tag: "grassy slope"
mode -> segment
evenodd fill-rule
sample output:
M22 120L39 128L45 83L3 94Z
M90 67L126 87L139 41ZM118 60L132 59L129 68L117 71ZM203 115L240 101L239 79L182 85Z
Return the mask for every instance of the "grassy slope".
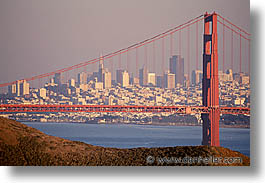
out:
M186 165L188 164L164 163L160 163L156 160L151 164L146 161L147 156L152 156L156 158L160 157L174 157L178 158L191 157L209 157L213 156L218 157L241 157L243 161L242 163L229 164L235 166L241 165L248 166L250 163L250 159L238 152L232 151L226 148L220 147L196 146L165 147L163 148L138 148L128 149L106 148L91 145L80 142L67 140L62 138L55 137L47 135L35 129L15 121L0 117L0 165L11 165L15 166L28 165L39 165L43 166L48 165L54 166L59 165L67 165L74 166L72 165L86 166L84 165L111 166L115 165L118 166L138 166L142 165L146 166L153 165ZM227 164L219 163L213 165L229 165ZM194 165L207 165L200 162L200 164L191 164Z

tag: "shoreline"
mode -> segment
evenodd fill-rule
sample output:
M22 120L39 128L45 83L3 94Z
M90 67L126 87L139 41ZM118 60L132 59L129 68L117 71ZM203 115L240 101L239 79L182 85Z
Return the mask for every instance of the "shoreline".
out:
M159 126L177 126L181 127L188 126L197 126L202 127L202 124L195 124L183 123L175 124L177 123L172 124L166 123L165 124L161 123L147 123L149 124L143 123L98 123L80 122L79 121L73 122L66 122L68 121L57 122L51 121L51 122L31 121L20 121L18 122L23 122L36 123L34 122L40 123L44 123L42 124L49 123L62 123L85 124L96 124L100 125L104 124L117 125L123 124L121 125L145 125L150 126L148 125ZM250 125L230 125L220 124L220 128L235 128L250 129Z

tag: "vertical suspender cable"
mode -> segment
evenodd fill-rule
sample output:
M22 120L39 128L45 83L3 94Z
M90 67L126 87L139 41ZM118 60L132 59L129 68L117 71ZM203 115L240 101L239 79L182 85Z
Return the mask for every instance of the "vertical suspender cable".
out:
M121 52L118 56L118 66L120 70L121 68Z
M163 75L165 68L164 64L165 60L165 58L163 57L165 57L164 53L165 45L165 41L163 37L162 40L162 75Z
M170 55L172 58L173 52L173 34L171 32L170 37Z
M240 65L239 71L241 74L242 70L242 44L241 33L240 35L240 49L239 47L240 51L240 56L239 54L240 59L239 57Z
M198 40L198 22L196 22L196 70L198 70L198 60L199 56L198 51L198 43L199 45Z
M155 44L155 40L153 43L153 71L155 74L156 70L156 53Z
M224 73L225 71L225 27L223 23L223 62L222 65L223 63L222 67ZM224 23L224 20L223 21Z
M129 53L129 49L128 48L127 55L127 70L129 74L130 59Z
M137 77L139 77L138 72L139 68L138 61L138 48L136 48L136 73Z

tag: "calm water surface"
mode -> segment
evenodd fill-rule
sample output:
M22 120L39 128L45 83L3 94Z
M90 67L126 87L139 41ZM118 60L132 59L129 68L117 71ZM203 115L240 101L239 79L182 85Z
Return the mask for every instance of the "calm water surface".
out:
M27 125L37 129L47 134L71 140L84 142L89 144L107 147L127 148L142 147L157 147L174 146L197 145L201 145L202 134L202 130L200 126L158 126L148 125L102 124L93 124L71 123L52 123L30 122L23 122ZM229 148L240 152L250 157L250 129L232 128L220 128L220 140L221 146Z

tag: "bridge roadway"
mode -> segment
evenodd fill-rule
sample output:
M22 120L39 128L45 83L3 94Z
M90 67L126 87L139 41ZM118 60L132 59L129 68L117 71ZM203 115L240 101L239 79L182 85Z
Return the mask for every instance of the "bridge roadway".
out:
M46 105L12 104L0 104L0 112L111 112L144 113L158 113L165 112L169 113L188 114L208 113L212 110L210 107L198 106L129 106L107 105ZM219 107L220 113L223 114L245 114L250 115L250 108L242 107Z

